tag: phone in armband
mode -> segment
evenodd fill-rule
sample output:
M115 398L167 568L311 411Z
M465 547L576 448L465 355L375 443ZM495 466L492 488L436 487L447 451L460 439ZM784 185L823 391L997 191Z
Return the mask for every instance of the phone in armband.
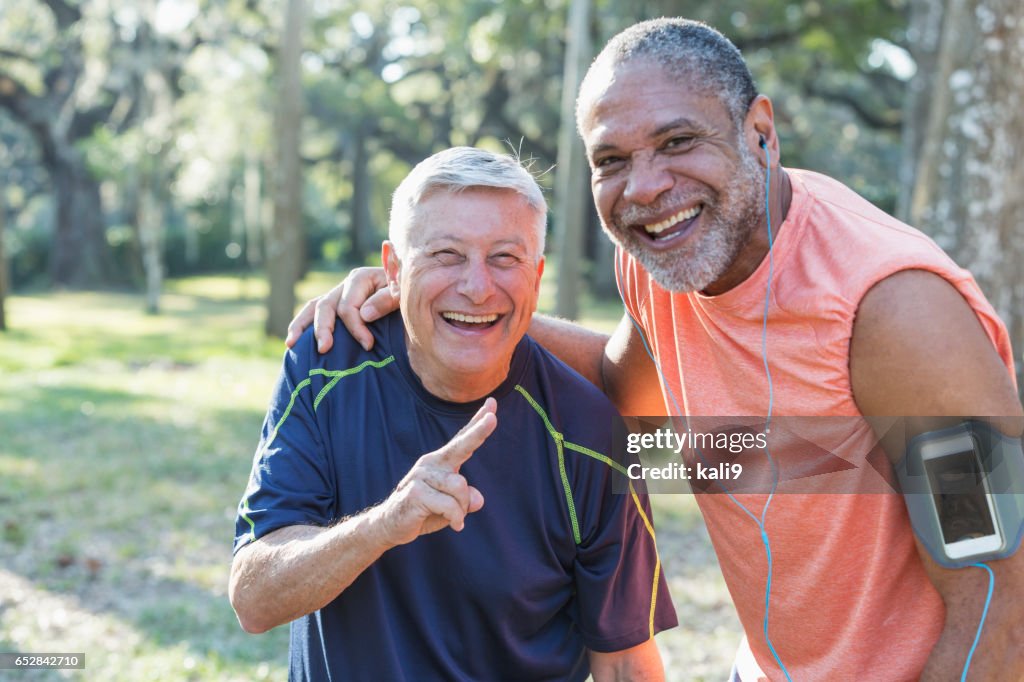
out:
M941 532L943 553L951 559L956 560L1000 551L1006 543L1000 526L987 476L983 471L976 439L971 432L962 431L943 438L939 438L921 443L920 456L934 502L932 509Z
M967 420L953 427L923 433L910 440L904 458L895 467L915 534L938 564L953 568L991 559L1005 558L1016 551L1024 534L1024 457L1020 438L1008 438L987 423L977 420Z

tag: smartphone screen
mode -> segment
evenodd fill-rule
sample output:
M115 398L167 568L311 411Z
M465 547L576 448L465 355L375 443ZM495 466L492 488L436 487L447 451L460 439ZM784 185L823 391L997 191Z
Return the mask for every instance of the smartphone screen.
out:
M935 495L935 507L939 513L939 524L942 528L942 539L948 544L995 535L995 529L985 496L978 459L972 450L925 460L925 467Z
M946 544L995 535L996 531L987 498L978 459L973 449L924 460L924 464L934 495L942 533Z
M957 430L951 429L935 438L926 439L920 446L919 455L932 497L934 516L927 521L928 535L923 542L937 542L936 534L942 537L941 547L928 546L936 558L939 551L946 558L937 559L940 563L982 557L1005 549L1001 526L996 510L997 498L990 492L988 479L978 454L978 444L966 425Z

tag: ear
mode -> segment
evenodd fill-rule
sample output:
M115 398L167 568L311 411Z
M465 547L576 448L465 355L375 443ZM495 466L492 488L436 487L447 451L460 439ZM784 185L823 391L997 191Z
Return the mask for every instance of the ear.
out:
M542 254L538 262L537 271L537 275L535 287L535 295L539 295L540 286L541 280L543 274L545 263L545 258Z
M743 142L764 167L768 162L774 167L778 164L779 153L778 140L774 125L773 107L770 99L764 95L758 95L751 104L748 110L744 124Z
M399 287L399 278L401 267L401 262L398 256L397 250L393 242L386 240L382 242L381 259L388 282L389 288L396 289Z

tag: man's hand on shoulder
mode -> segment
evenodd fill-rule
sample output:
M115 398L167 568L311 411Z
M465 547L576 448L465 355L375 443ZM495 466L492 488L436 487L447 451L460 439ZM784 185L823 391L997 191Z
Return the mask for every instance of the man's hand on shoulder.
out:
M319 353L326 353L333 345L333 335L336 319L340 318L348 331L366 351L372 348L374 339L366 324L379 319L399 308L398 291L388 287L384 269L379 267L364 267L354 269L342 282L323 295L308 301L290 322L285 344L292 348L305 329L312 323Z

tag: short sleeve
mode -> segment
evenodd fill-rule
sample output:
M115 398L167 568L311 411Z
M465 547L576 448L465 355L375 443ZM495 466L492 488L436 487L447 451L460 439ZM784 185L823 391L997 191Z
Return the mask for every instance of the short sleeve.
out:
M677 626L677 619L658 556L652 514L647 496L639 494L624 480L616 481L615 477L627 478L620 468L624 456L624 444L615 467L593 457L581 462L590 471L582 476L576 492L576 503L581 522L581 540L577 549L575 572L580 630L589 649L600 652L619 651L645 642L656 633Z
M254 458L249 483L238 508L235 525L234 552L273 531L291 525L327 525L333 520L335 501L333 478L325 447L317 424L314 401L323 381L320 375L310 371L312 348L311 334L307 333L286 355L263 426L261 439Z

